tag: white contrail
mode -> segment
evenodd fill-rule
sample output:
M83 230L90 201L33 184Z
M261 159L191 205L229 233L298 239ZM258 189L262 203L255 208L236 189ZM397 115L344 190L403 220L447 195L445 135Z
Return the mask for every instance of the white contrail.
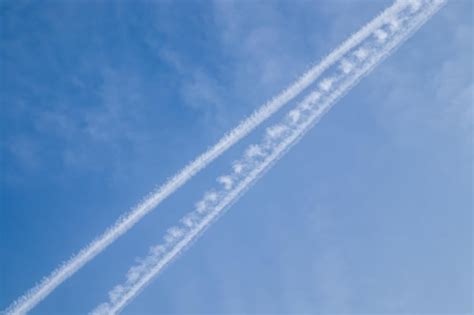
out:
M344 42L317 65L312 67L288 88L257 110L226 135L216 144L190 163L164 184L154 191L128 213L120 217L113 225L74 256L60 266L38 284L17 300L6 310L6 314L23 314L30 310L54 290L58 286L118 238L126 232L165 199L211 162L277 111L284 105L293 99L316 80L320 74L337 62L356 46L369 37L375 29L380 27L387 16L391 16L406 5L406 1L398 0L392 5Z
M153 278L185 249L202 234L205 229L234 202L287 151L334 105L336 101L351 89L361 78L367 74L443 6L445 0L426 0L413 2L386 19L384 23L373 32L374 38L372 42L360 46L350 58L345 59L338 64L338 68L321 80L316 90L311 93L300 103L286 115L282 122L266 129L266 134L261 143L249 146L241 159L233 162L233 171L229 174L221 176L217 179L222 185L221 189L208 191L196 205L194 210L181 219L180 224L169 229L162 244L152 247L148 256L129 270L126 281L109 292L109 302L100 305L91 313L95 315L115 314L119 312L150 283Z

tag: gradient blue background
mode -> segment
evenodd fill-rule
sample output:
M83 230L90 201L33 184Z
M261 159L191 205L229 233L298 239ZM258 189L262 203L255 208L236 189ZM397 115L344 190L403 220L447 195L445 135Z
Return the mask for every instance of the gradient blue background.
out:
M230 128L287 85L385 7L391 1L177 1L0 1L1 188L0 237L0 310L4 308L64 260L84 246L155 187L220 138ZM339 102L336 107L216 224L124 310L124 314L337 313L472 313L473 110L473 1L453 0L395 53ZM128 233L52 293L32 314L83 314L105 300L108 289L122 281L127 268L153 244L160 241L166 229L190 210L203 191L215 185L215 176L226 171L245 146L260 135L267 123L253 135L238 144L166 201Z

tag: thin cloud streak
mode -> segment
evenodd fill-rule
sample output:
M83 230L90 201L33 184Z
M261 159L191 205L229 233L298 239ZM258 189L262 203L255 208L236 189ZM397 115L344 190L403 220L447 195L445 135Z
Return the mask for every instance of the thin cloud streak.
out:
M217 180L221 185L220 190L213 190L206 192L201 200L197 202L194 210L181 219L180 224L168 229L163 243L151 248L148 256L130 269L125 282L113 288L109 293L109 302L100 305L90 313L96 315L117 314L141 292L158 274L196 240L200 235L262 176L328 112L333 105L422 25L445 4L445 0L407 1L399 10L386 18L380 27L373 30L373 36L368 42L364 42L338 63L337 67L320 81L317 88L285 116L282 122L267 128L265 135L260 143L251 145L245 151L242 158L232 163L232 173L220 176Z
M45 298L62 283L129 230L147 214L199 172L233 145L248 134L282 107L297 96L308 87L325 71L339 61L349 51L373 34L374 30L379 28L387 18L406 6L407 1L398 0L392 5L354 34L326 57L318 64L312 67L289 87L267 103L262 106L235 128L229 132L216 144L190 163L165 183L153 192L129 212L123 215L101 235L71 258L62 264L47 277L17 300L6 310L6 314L23 314L32 309Z

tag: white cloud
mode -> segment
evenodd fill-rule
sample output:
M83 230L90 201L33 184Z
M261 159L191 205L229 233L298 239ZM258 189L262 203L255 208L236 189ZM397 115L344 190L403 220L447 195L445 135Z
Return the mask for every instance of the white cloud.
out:
M222 184L225 188L227 190L231 189L233 185L233 181L231 177L229 176L220 176L217 181Z

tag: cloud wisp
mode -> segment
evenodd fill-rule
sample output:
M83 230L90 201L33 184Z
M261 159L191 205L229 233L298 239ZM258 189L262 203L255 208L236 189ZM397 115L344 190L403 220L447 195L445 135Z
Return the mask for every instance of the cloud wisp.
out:
M140 203L127 213L123 215L107 230L67 261L63 263L48 276L17 300L6 310L6 314L23 314L32 309L62 283L131 228L165 199L183 185L191 178L233 145L248 134L282 107L293 99L317 80L321 74L338 63L356 47L374 35L383 40L382 36L375 35L374 31L379 29L386 22L388 18L395 15L407 6L407 1L398 0L392 5L354 34L328 55L318 64L312 67L289 87L267 103L262 106L232 130L225 135L213 146L186 166L162 185L150 194ZM347 59L341 66L344 72L351 72L351 66ZM359 58L363 57L364 51L359 51ZM327 81L324 86L329 88L331 82ZM419 1L412 0L413 4Z
M230 173L218 177L219 188L208 191L195 205L195 209L182 218L179 224L168 229L161 244L151 247L148 255L128 271L125 282L113 288L109 293L109 301L100 305L90 313L94 315L117 314L141 292L158 274L187 248L231 205L267 171L323 117L337 101L420 27L445 4L445 0L426 0L424 1L403 1L404 5L390 15L386 16L380 26L372 31L372 36L366 41L360 43L329 70L327 75L318 80L316 89L311 92L284 117L282 121L268 128L260 143L248 146L241 158L233 162Z

